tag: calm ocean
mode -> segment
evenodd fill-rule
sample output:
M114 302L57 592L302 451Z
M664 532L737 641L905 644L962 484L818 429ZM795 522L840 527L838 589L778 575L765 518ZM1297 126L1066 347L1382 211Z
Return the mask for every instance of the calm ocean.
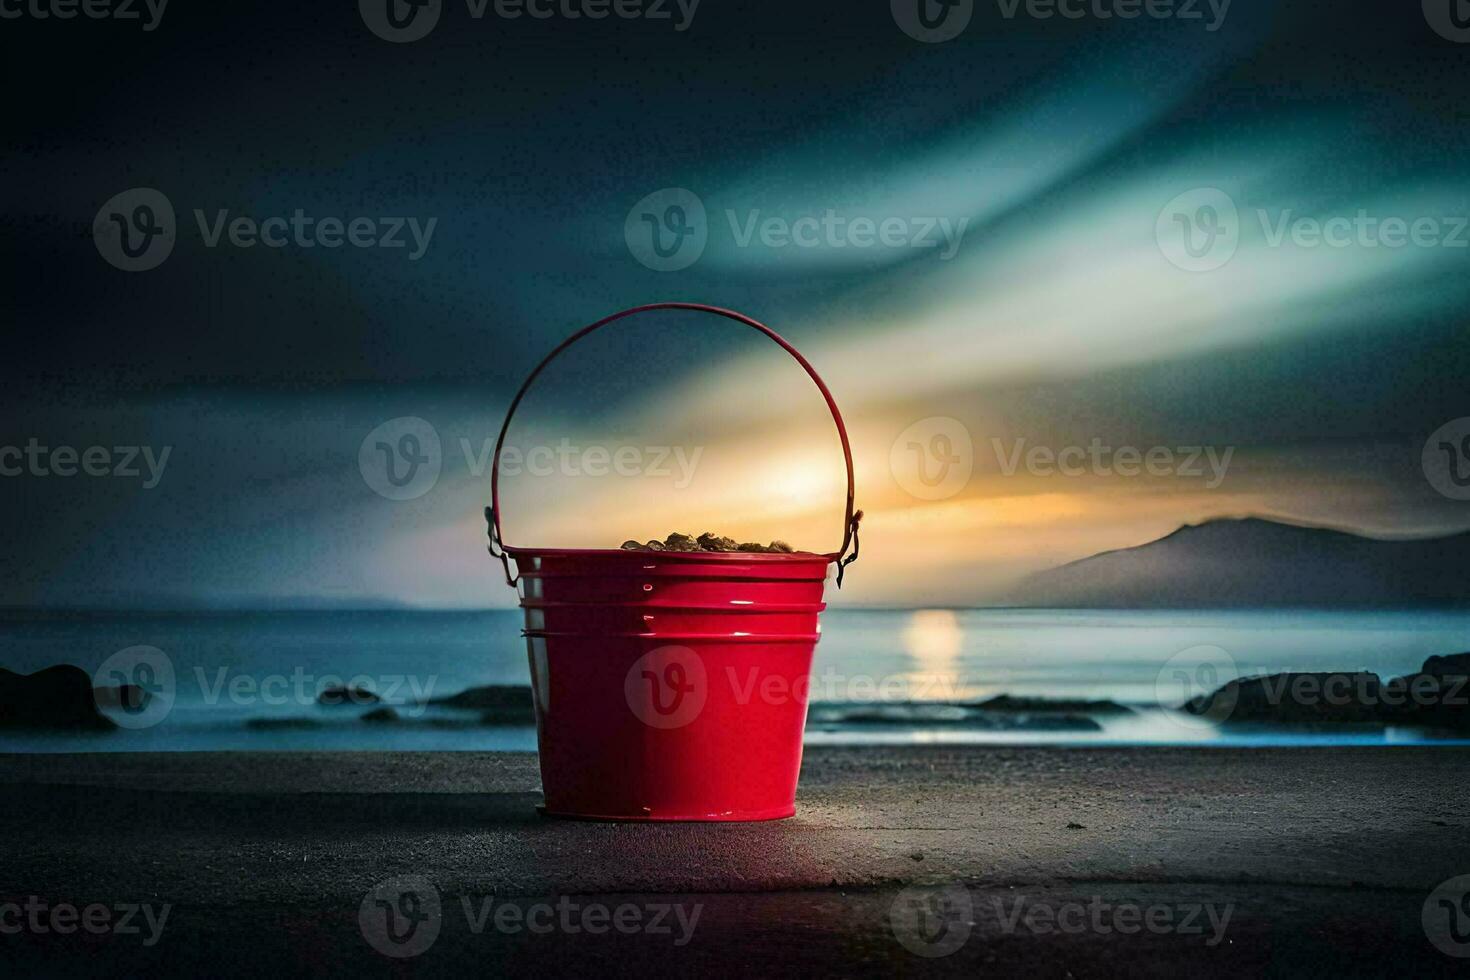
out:
M1470 650L1470 612L941 610L889 611L832 610L825 614L813 677L813 714L808 744L937 741L969 742L1286 744L1415 742L1422 737L1412 731L1312 732L1223 730L1163 709L1229 676L1283 671L1370 670L1388 677L1415 671L1427 656ZM0 665L23 673L62 662L94 671L120 649L144 644L162 650L173 667L175 700L166 717L151 727L96 736L0 733L0 748L9 751L295 749L368 750L393 749L438 750L534 749L534 730L526 724L486 725L477 716L418 705L475 686L530 684L518 610L477 612L432 611L74 614L0 614ZM931 702L981 699L1000 693L1058 698L1112 699L1140 710L1099 720L1100 731L1000 730L953 723ZM361 721L367 707L317 705L313 698L323 683L356 680L396 703L402 720L384 725ZM881 708L857 713L840 707L856 701Z

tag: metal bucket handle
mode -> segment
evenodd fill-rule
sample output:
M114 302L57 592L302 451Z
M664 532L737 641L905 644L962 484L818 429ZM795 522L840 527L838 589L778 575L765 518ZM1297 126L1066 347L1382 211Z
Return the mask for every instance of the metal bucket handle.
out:
M833 395L812 365L794 346L768 327L751 318L730 310L702 304L683 302L664 302L635 307L609 316L577 331L552 350L532 371L513 398L498 437L492 459L491 484L492 505L486 511L490 554L502 562L508 585L515 587L519 574L512 575L500 524L500 502L498 493L499 459L513 415L537 377L563 351L582 338L606 325L636 314L663 309L685 310L715 314L756 329L778 344L798 362L816 385L829 407L840 439L845 461L847 478L843 544L840 551L824 556L837 564L836 582L840 589L846 566L857 560L859 553L858 529L863 513L854 509L854 465L847 431Z

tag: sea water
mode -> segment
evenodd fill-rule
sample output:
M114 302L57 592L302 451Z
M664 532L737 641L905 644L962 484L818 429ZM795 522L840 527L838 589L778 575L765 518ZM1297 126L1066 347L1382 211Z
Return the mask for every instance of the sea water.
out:
M1371 670L1386 678L1416 671L1427 656L1470 650L1470 611L1310 611L873 610L834 609L825 613L812 678L813 717L808 744L970 743L1275 745L1420 742L1425 736L1413 730L1305 731L1213 726L1171 710L1189 691L1174 688L1171 666L1201 649L1242 676L1287 671ZM482 685L530 684L518 610L458 611L381 610L148 613L11 611L0 615L0 666L23 673L64 662L95 672L116 651L140 645L162 650L173 670L173 706L156 725L95 735L0 732L0 749L11 751L283 750L533 750L536 736L530 723L484 720L479 713L424 706L423 702ZM995 729L947 722L933 704L982 700L997 695L1116 701L1135 710L1094 717L1100 730ZM361 719L375 704L318 705L317 691L331 683L357 683L394 705L399 720L375 724ZM847 707L876 705L883 711L851 711Z

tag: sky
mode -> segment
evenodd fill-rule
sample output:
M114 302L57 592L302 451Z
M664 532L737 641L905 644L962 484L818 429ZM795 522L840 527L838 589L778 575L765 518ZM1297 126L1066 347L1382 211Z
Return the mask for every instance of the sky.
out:
M2 364L0 605L149 606L347 603L481 608L515 603L483 549L489 457L510 397L538 360L571 331L625 307L675 298L733 308L772 326L804 352L831 387L851 434L864 552L835 602L866 605L986 604L1031 572L1215 517L1256 514L1393 538L1470 528L1470 505L1434 460L1470 433L1467 44L1426 5L1197 5L1201 18L1100 16L1128 4L1068 5L1080 17L1032 16L1046 5L979 4L958 36L936 41L894 3L703 2L656 18L507 18L449 1L422 39L392 42L367 1L301 10L260 3L168 8L155 24L26 17L0 24L7 90L28 93L8 108L0 187L8 355ZM504 520L512 545L607 547L684 530L835 551L842 532L842 455L826 406L795 362L758 334L709 315L664 311L620 322L578 344L540 380L511 429ZM116 232L158 226L141 261L121 251Z

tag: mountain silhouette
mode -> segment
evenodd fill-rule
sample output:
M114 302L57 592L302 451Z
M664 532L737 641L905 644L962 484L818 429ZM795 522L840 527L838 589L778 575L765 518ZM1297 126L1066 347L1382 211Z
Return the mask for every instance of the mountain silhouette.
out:
M1029 576L1009 598L1010 604L1042 607L1141 608L1302 606L1323 607L1385 607L1470 605L1470 532L1428 539L1382 540L1338 530L1282 523L1260 518L1215 519L1182 527L1164 537L1141 546L1106 552Z

